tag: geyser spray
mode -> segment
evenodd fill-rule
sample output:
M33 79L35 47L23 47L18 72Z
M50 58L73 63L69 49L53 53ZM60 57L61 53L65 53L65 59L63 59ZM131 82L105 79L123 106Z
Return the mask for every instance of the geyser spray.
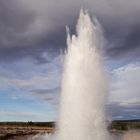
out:
M57 139L60 140L108 140L109 136L106 128L105 117L105 105L107 97L108 88L100 51L102 46L102 31L100 25L95 18L93 23L87 11L81 10L80 14L76 28L76 35L70 36L69 30L67 27L67 50L65 55L64 68L62 83L62 88L60 100L60 113L58 122Z

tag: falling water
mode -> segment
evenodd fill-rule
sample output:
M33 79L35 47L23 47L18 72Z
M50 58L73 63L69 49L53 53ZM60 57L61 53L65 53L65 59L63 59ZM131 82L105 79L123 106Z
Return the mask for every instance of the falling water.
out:
M107 94L107 83L103 65L100 51L102 46L102 31L100 25L95 18L93 23L87 11L81 10L80 14L76 28L76 33L78 34L70 36L69 30L67 27L67 44L68 48L65 57L63 77L62 84L62 88L60 106L60 116L58 122L58 134L57 138L60 140L108 140L108 134L106 129L105 118L105 110L104 110Z

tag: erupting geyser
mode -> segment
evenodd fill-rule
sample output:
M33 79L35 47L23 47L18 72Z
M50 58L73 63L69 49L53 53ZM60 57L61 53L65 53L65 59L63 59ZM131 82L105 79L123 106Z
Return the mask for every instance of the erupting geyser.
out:
M85 11L81 10L80 15L76 29L77 34L70 37L69 30L67 27L67 45L68 47L65 55L64 68L62 83L62 88L60 100L60 110L58 122L56 131L52 139L61 140L109 140L109 135L106 128L105 109L105 105L107 96L108 88L105 74L101 56L102 38L102 31L100 25L95 18L93 24L89 14ZM45 139L50 139L49 137Z
M62 82L62 86L60 106L60 114L58 122L58 132L57 139L62 140L108 140L108 134L106 129L105 118L105 109L104 111L108 89L107 84L106 78L103 65L102 66L102 61L100 53L102 42L102 32L99 24L95 18L94 22L93 24L89 14L85 11L81 10L80 15L76 29L77 34L70 37L69 31L67 28L67 44L68 48L65 57L63 77Z

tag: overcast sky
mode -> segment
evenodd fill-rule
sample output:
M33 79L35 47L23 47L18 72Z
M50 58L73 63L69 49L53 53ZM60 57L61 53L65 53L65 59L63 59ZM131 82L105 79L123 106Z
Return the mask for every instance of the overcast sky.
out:
M81 8L88 9L91 16L96 16L102 26L105 39L104 50L105 66L108 72L110 82L109 100L107 104L108 117L115 119L135 119L140 117L140 85L139 87L140 80L140 13L140 0L119 0L115 1L111 0L70 0L72 1L61 0L0 0L0 121L45 121L56 120L57 117L60 91L61 76L63 67L61 54L66 48L66 35L65 26L67 25L70 27L71 33L75 33L75 26Z

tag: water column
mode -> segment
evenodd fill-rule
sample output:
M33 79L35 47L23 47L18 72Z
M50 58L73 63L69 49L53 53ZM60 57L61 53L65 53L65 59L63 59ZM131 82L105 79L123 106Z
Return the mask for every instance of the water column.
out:
M65 55L64 70L63 75L61 96L60 99L60 111L58 123L57 139L60 140L108 140L108 135L106 127L105 118L105 105L107 97L108 89L106 78L103 65L100 51L102 46L102 31L99 24L95 18L93 23L87 11L81 10L80 14L76 28L76 34L71 37L69 33L69 29L67 27L67 51Z

